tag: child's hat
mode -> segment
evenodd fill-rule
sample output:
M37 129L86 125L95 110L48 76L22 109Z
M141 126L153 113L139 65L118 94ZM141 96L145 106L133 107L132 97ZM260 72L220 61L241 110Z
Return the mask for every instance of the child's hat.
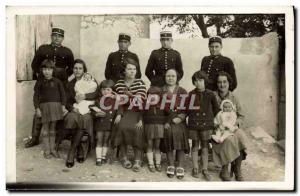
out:
M224 104L226 103L230 103L234 111L236 111L236 108L232 101L228 99L224 99L221 103L220 105L220 109L223 111Z

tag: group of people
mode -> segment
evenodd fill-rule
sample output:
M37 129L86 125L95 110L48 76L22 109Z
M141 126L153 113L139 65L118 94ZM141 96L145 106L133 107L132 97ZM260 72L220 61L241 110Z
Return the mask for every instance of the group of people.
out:
M87 134L91 146L95 146L96 157L95 161L98 166L107 163L107 153L109 149L117 149L119 157L123 167L138 172L141 168L144 152L146 155L149 172L162 171L161 161L162 153L166 153L167 161L166 173L169 178L176 176L179 180L185 176L185 155L191 152L192 160L192 176L198 179L200 174L199 163L199 149L200 149L202 173L206 180L211 181L211 176L208 170L209 149L212 145L212 160L218 165L223 166L220 175L222 180L227 181L231 180L229 169L230 165L237 181L243 181L241 170L241 163L246 157L246 137L241 128L244 118L241 106L237 97L232 92L237 88L237 82L234 65L230 58L221 55L222 45L221 37L210 37L208 46L211 54L202 59L201 67L193 74L191 81L195 87L192 91L188 92L179 84L184 74L180 53L171 47L173 41L171 32L165 31L160 33L161 48L152 51L146 67L145 74L152 83L148 90L142 78L138 56L128 50L131 43L131 38L128 34L120 33L118 40L119 50L109 54L105 69L105 79L98 84L91 73L87 73L87 67L84 61L80 59L74 60L71 50L63 46L64 30L57 28L52 28L51 44L41 46L37 51L32 63L32 67L36 81L33 98L35 109L32 132L32 138L24 147L30 147L38 144L41 131L45 158L59 157L57 145L60 141L60 135L70 134L72 140L66 162L67 167L73 167L75 156L78 162L83 162L85 158L81 143L83 136ZM133 148L134 159L133 163L128 156L128 147ZM192 148L187 140L192 139Z

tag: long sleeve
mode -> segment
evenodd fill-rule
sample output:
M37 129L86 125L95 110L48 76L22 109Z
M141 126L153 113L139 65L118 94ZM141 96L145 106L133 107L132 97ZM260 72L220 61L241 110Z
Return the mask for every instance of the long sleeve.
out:
M85 100L95 100L98 96L99 95L98 88L98 84L96 80L95 81L97 85L96 91L93 91L95 92L85 94Z
M140 79L141 77L141 72L139 60L138 56L135 54L134 55L134 56L136 60L138 65L137 68L136 78Z
M178 53L178 56L176 60L176 69L178 73L178 77L177 79L179 82L182 78L184 74L182 62L180 53Z
M33 79L36 79L37 77L36 73L37 75L40 71L39 68L43 60L43 57L41 51L42 46L40 47L39 47L35 54L32 62L31 65L33 72Z
M152 80L154 77L154 72L153 74L155 61L154 58L154 53L152 52L148 60L147 66L146 67L145 74L150 81L152 82Z
M217 99L214 94L212 94L211 103L212 103L212 107L214 116L216 116L218 113L220 109L219 110L219 105Z
M112 72L111 67L112 69L112 63L111 54L109 54L106 64L105 73L105 78L107 79L111 79L112 77Z
M35 83L34 90L33 101L35 109L38 108L39 108L40 100L40 96L41 82L39 80Z
M68 53L66 61L67 63L66 67L67 67L66 71L68 75L69 76L73 74L74 60L74 56L71 50L68 50Z
M63 106L64 105L65 107L67 99L66 95L65 90L61 81L58 80L57 83L58 81L58 86L61 98L61 102Z
M73 103L75 103L74 97L74 93L72 93L72 88L75 88L73 87L75 86L71 85L73 80L71 81L67 84L66 91L66 97L67 99L66 104L66 108L68 111L72 111L73 109Z
M232 91L236 89L237 87L237 81L236 74L233 62L231 59L228 59L228 62L226 67L226 71L232 78L232 85L231 85L229 90Z

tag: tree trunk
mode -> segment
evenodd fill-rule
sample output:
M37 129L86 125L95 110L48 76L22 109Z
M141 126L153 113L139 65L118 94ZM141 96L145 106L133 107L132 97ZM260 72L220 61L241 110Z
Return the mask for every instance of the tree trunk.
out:
M205 23L204 22L204 15L192 15L193 18L200 29L202 33L202 37L204 38L208 38L209 36L207 31L207 27Z

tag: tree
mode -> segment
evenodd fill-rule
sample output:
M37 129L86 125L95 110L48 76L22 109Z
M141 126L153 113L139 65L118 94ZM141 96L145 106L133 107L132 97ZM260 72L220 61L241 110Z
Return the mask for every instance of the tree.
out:
M279 32L279 28L284 28L284 15L276 14L256 14L222 15L217 15L191 14L187 15L181 14L183 15L154 15L153 19L161 24L164 22L165 26L164 27L168 26L170 27L175 25L179 33L189 32L193 32L193 30L189 24L194 22L199 28L202 34L202 38L207 38L210 36L208 32L208 28L214 27L218 36L225 37L257 37L273 31Z

